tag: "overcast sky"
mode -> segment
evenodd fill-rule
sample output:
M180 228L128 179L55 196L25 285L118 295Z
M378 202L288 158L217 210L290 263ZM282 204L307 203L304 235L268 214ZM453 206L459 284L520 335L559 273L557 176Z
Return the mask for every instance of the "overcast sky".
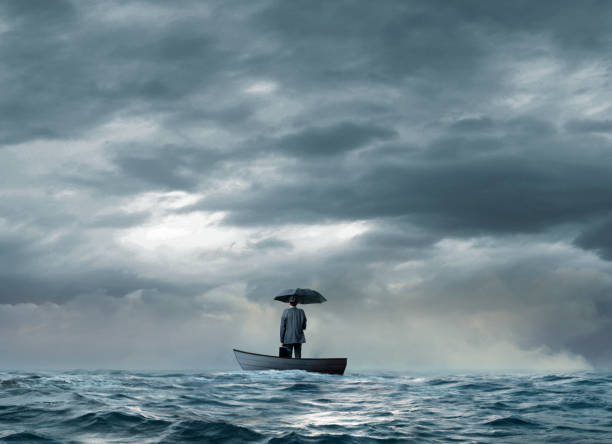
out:
M0 368L192 368L237 370L231 347L275 354L282 306L271 298L281 290L294 287L316 288L329 299L324 305L304 306L309 320L304 356L348 356L350 369L442 370L479 369L567 370L612 366L612 39L612 1L244 1L118 2L21 0L0 2Z

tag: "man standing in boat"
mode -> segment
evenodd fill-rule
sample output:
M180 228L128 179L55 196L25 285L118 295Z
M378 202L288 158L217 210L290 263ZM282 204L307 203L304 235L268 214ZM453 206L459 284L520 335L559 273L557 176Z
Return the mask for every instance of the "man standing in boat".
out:
M301 359L301 351L302 343L305 343L305 336L303 330L305 330L307 321L305 313L303 310L297 307L297 297L293 296L289 299L290 307L284 310L281 318L280 333L280 338L281 346L286 347L289 351L289 357L291 357L294 352L295 358Z

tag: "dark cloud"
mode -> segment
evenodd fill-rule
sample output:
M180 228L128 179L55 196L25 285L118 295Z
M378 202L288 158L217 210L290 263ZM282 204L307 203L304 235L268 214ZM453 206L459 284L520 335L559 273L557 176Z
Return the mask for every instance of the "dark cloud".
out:
M424 153L428 159L448 162L453 159L460 160L463 158L469 158L477 155L491 153L504 147L504 142L498 137L477 136L469 138L457 137L447 137L437 140L427 147Z
M495 122L491 118L484 117L480 118L469 118L461 119L453 123L450 128L455 131L462 132L480 132L489 130L495 128Z
M3 3L3 12L14 21L12 23L20 26L27 26L36 25L45 30L52 30L56 31L70 21L76 18L76 9L70 1L60 0L45 1L43 0L35 0L23 3L17 0L10 0Z
M499 121L486 117L460 119L450 125L449 130L452 133L480 135L485 134L497 134L501 136L514 138L551 137L555 135L556 129L550 122L534 116L524 116L503 121Z
M572 132L583 133L601 133L612 132L612 120L602 120L584 119L579 120L572 120L567 123L566 126L567 129Z
M22 270L18 273L8 273L4 272L0 274L3 284L0 300L2 304L33 303L39 304L45 302L64 303L71 300L80 295L93 291L98 291L104 294L115 297L122 296L140 289L154 289L178 292L175 294L184 294L184 289L180 289L167 283L162 279L148 279L139 277L133 273L115 269L102 269L91 268L86 270L73 270L57 271L51 276L43 276L40 270L33 269L27 270Z
M449 70L455 75L466 76L461 80L467 80L466 74L477 70L484 50L474 35L453 25L457 17L455 12L443 2L434 6L416 3L390 2L384 9L362 3L338 2L333 4L300 2L292 5L276 2L256 16L256 22L263 32L271 33L289 44L291 50L280 54L279 66L283 75L293 79L297 76L306 83L323 81L338 85L342 83L359 81L384 82L413 75L435 75Z
M0 108L3 112L0 143L9 144L33 139L71 137L108 120L123 111L146 113L154 107L172 110L173 103L198 90L205 90L231 55L222 52L204 25L207 18L177 17L170 11L157 22L126 22L98 19L86 9L72 2L28 2L26 6L14 1L4 5L4 18L9 25L0 44L0 56L8 68L3 78L1 87L6 92L0 101ZM102 17L122 5L116 4L99 13Z
M612 204L609 193L599 192L611 187L612 166L587 157L576 164L570 145L549 131L550 126L540 122L511 121L508 126L511 130L497 137L446 137L420 149L395 147L391 153L391 161L383 158L389 152L383 147L381 157L376 149L366 152L360 163L338 163L331 167L305 164L294 182L279 184L262 184L231 198L225 195L212 196L199 204L199 208L230 211L228 222L251 225L307 221L369 219L384 217L404 217L424 227L447 233L515 233L536 232L560 224L588 221L607 212ZM548 158L554 151L554 160Z
M251 243L250 247L256 250L267 250L271 249L273 250L280 249L285 251L289 251L293 248L290 242L285 241L277 238L269 237L264 239L256 241Z
M519 1L501 5L494 5L476 0L472 0L459 5L448 5L456 10L463 20L472 22L490 24L497 27L502 27L507 32L547 33L565 47L570 47L589 52L600 50L606 43L607 39L610 35L610 30L606 23L612 16L612 10L609 5L602 1L589 1L582 5L578 5L570 0L558 1L553 9L546 2L535 5L527 1Z
M74 186L104 195L129 196L139 192L166 190L177 190L194 191L218 172L225 170L224 162L234 154L230 151L226 153L201 146L161 144L154 141L149 144L115 144L106 150L114 168L77 170L61 173L60 181L68 186ZM123 215L121 219L137 217Z
M580 353L596 366L608 367L612 361L612 350L607 345L607 340L612 334L612 309L612 297L603 294L601 299L595 301L594 305L596 314L593 322L599 324L597 328L594 328L592 332L572 338L568 345L572 349Z
M189 164L188 158L179 150L165 149L151 157L136 157L127 153L117 158L115 162L119 167L122 173L129 177L135 178L144 181L151 186L158 186L169 189L192 189L197 182L196 178L190 177L186 174L181 174L181 168ZM187 151L187 155L192 154Z
M279 150L284 153L294 153L299 156L328 156L342 153L362 147L372 142L388 140L398 135L394 130L370 124L357 124L349 122L342 122L332 126L324 127L310 127L298 132L281 137L276 143Z
M578 236L575 240L575 244L582 248L593 250L597 252L603 258L607 260L612 260L612 220L609 219L605 221L586 228L583 233Z

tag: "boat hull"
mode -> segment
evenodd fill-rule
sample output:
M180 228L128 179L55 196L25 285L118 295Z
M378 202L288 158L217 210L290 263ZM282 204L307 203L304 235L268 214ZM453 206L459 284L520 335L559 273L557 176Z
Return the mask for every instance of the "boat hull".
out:
M259 354L233 349L237 361L243 370L303 370L312 372L343 375L347 364L347 358L306 358L302 359L286 358L280 358L276 356Z

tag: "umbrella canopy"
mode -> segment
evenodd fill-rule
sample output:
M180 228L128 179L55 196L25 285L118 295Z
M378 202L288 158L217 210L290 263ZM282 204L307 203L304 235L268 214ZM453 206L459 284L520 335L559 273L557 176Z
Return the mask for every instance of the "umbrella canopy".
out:
M307 289L295 288L297 289L289 289L284 291L277 295L274 299L279 301L288 303L292 297L296 298L298 303L305 304L322 303L326 301L325 297L315 290Z

